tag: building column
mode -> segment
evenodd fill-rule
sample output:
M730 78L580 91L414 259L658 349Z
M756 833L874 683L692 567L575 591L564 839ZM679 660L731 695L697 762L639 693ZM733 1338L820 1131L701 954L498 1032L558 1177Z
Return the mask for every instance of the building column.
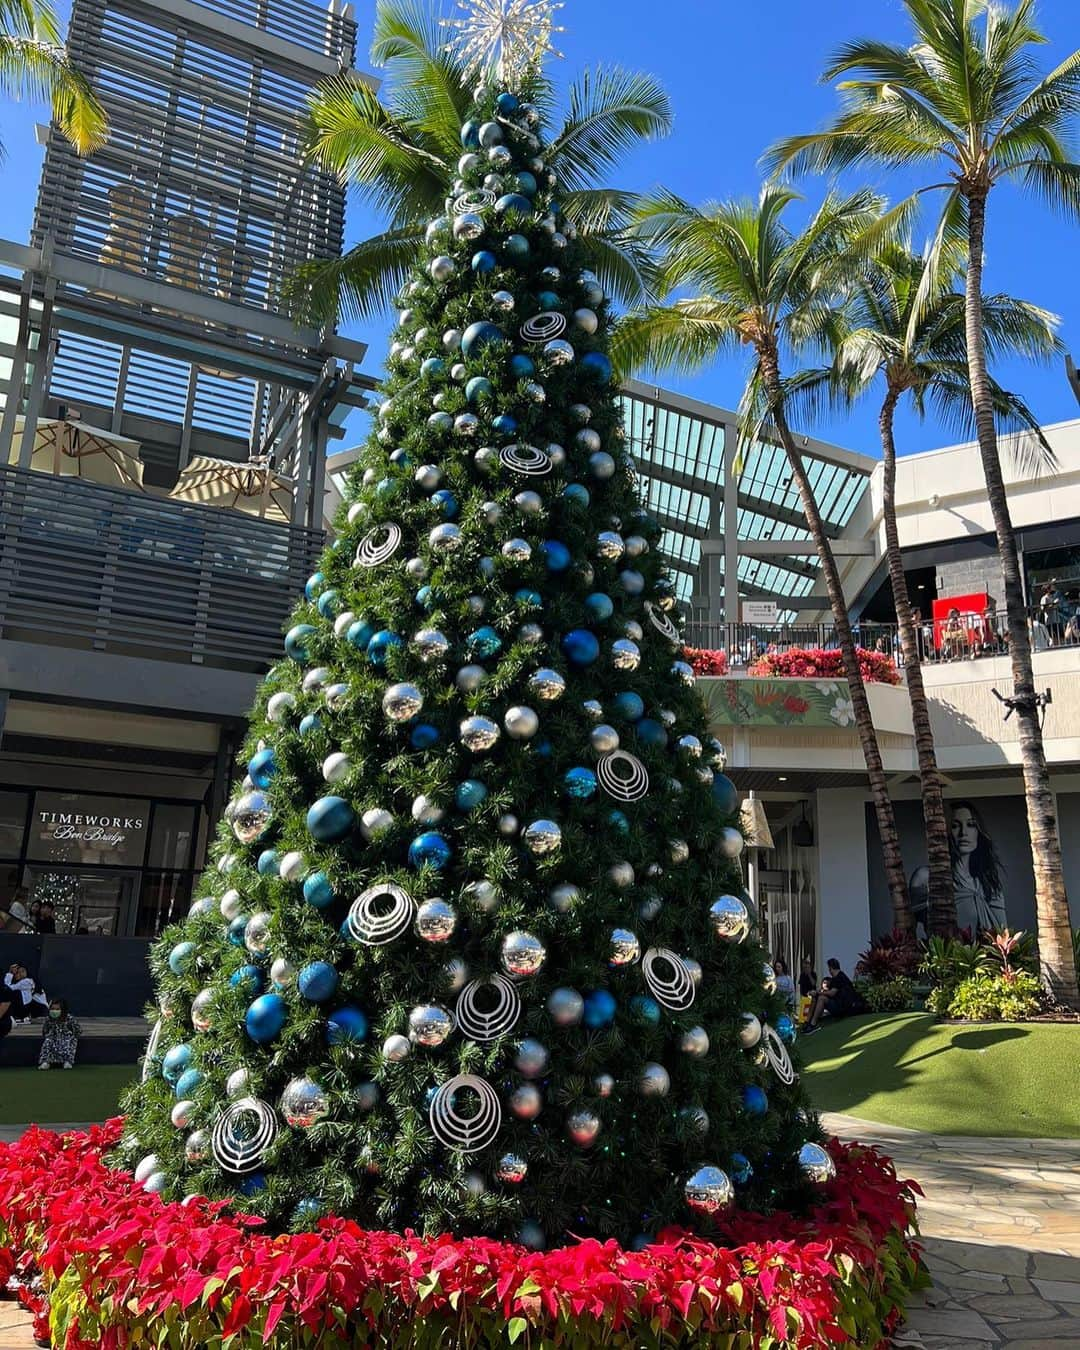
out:
M729 625L737 624L740 620L738 586L739 534L738 529L738 483L735 468L738 449L738 429L734 422L725 422L723 431L724 473L723 496L724 512L724 620Z
M844 971L851 977L860 952L870 944L870 912L865 791L859 787L815 791L816 833L819 878L818 953L818 973L822 976L826 960L833 957L839 960Z

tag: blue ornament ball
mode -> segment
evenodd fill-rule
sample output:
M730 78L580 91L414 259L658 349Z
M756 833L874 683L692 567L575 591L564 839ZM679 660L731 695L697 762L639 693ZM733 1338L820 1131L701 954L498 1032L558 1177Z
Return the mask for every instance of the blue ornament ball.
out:
M597 592L589 595L584 602L586 611L590 620L596 622L603 622L612 616L614 609L614 605L610 597L606 594Z
M663 724L653 718L642 718L635 724L635 733L642 746L652 749L663 749L668 744L668 733Z
M273 777L277 770L277 764L274 749L268 746L257 752L248 762L247 772L256 788L263 789L268 788Z
M265 1190L267 1184L265 1176L262 1172L254 1172L244 1178L239 1188L242 1195L249 1198L254 1196Z
M430 357L424 360L421 364L420 370L422 375L431 378L437 378L443 376L446 371L446 363L442 358Z
M346 636L349 643L360 650L365 650L375 633L374 626L366 620L361 619L356 621L348 628Z
M738 791L734 784L726 775L717 773L711 785L714 800L721 813L725 816L734 816L739 810L739 796Z
M190 941L182 941L174 946L170 952L168 959L170 970L177 975L185 973L190 967L194 959L195 953L195 944Z
M502 641L497 632L491 626L484 626L470 634L466 640L466 647L470 655L475 657L486 658L496 655L502 649Z
M366 649L368 661L378 669L385 668L389 654L393 649L403 647L403 639L397 634L388 630L382 630L371 637Z
M351 1006L346 1006L336 1010L329 1015L327 1022L327 1038L330 1045L362 1043L367 1037L369 1025L367 1016L358 1008Z
M518 422L515 417L507 413L503 413L495 417L492 422L493 430L501 436L509 437L515 435L518 429Z
M252 964L245 964L236 970L229 978L230 986L240 989L247 994L256 995L262 992L265 984L263 970Z
M523 215L530 215L533 210L533 203L529 198L521 193L506 193L496 201L494 209L497 214L504 214L514 212Z
M591 499L589 491L582 483L570 483L563 489L563 495L572 505L584 509L589 506Z
M191 1098L203 1082L204 1076L201 1071L193 1067L183 1072L174 1084L174 1094L178 1101Z
M410 741L414 749L423 750L429 749L438 743L440 737L438 729L430 724L422 723L414 727L410 734Z
M595 774L591 769L579 766L573 768L567 772L564 778L564 789L567 796L579 800L588 800L594 795L597 789L597 779Z
M609 814L607 818L609 824L619 835L624 836L628 835L630 830L630 822L625 813L617 809L613 809Z
M643 718L645 707L644 702L640 695L633 691L621 691L614 700L614 706L618 714L629 722L638 723Z
M500 345L506 342L505 334L497 325L489 321L479 321L468 326L462 336L462 352L467 359L478 355L488 347Z
M782 1041L789 1045L794 1044L796 1037L796 1027L793 1019L787 1014L780 1014L775 1021L775 1028Z
M455 803L459 810L470 811L481 805L488 795L488 788L481 782L474 779L468 779L459 784L455 790Z
M729 1173L735 1185L747 1185L753 1177L753 1168L749 1159L741 1153L732 1153L730 1161Z
M313 734L321 728L322 724L320 717L314 713L308 713L301 720L298 727L300 735L305 736L309 736Z
M504 117L510 117L517 111L520 105L517 96L510 92L504 92L497 96L495 107L498 113Z
M474 272L481 275L491 273L498 263L494 253L489 250L481 250L474 254L471 260L471 267Z
M409 864L416 869L427 864L440 871L447 865L452 855L451 846L443 836L434 831L423 833L415 838L409 846L408 855Z
M533 174L523 170L514 176L512 183L515 191L529 198L534 197L538 189L537 180Z
M187 1069L190 1065L193 1054L192 1048L188 1044L181 1043L168 1050L162 1060L162 1075L168 1083L174 1084Z
M341 610L341 601L340 592L335 589L330 589L323 592L318 598L317 609L321 616L328 619L333 619Z
M350 804L341 797L329 796L320 799L314 803L307 813L306 824L308 831L319 843L338 843L347 836L355 825L355 814Z
M528 258L530 251L530 245L528 239L523 234L510 234L503 243L503 250L508 258L515 262L521 262Z
M274 1039L284 1026L287 1016L287 1006L283 998L276 994L262 994L249 1005L245 1015L245 1028L249 1038L258 1043L266 1043Z
M317 961L308 964L301 969L297 978L297 988L302 997L311 1003L322 1003L331 998L338 988L339 978L337 970L326 961Z
M658 1026L661 1019L661 1009L657 1001L647 995L635 995L630 1002L630 1011L632 1016L637 1022L649 1026Z
M762 1116L768 1111L768 1099L764 1090L756 1084L746 1084L741 1091L741 1100L743 1109L751 1116Z
M611 380L613 371L611 361L602 351L592 351L585 354L580 361L580 368L588 377L601 384L608 384Z
M319 571L317 571L310 576L305 584L305 596L308 601L314 601L325 584L326 580L324 574Z
M329 878L324 871L316 871L305 878L303 885L303 893L305 901L316 909L324 909L333 904L335 897Z
M268 849L261 853L257 862L257 870L260 875L271 876L278 874L279 856L276 850Z
M542 310L549 311L557 309L560 303L560 298L554 291L546 290L539 291L536 297L537 303Z
M511 359L509 366L511 375L516 379L523 379L530 378L535 372L535 363L532 358L524 354L515 354Z
M619 573L619 582L624 591L631 596L640 596L645 589L645 578L641 573L633 569L626 569Z
M574 665L584 667L592 664L599 658L600 644L595 635L584 629L574 629L564 635L561 644L562 649L568 660Z
M610 1025L614 1019L617 1007L616 998L607 990L602 989L589 992L585 994L583 1019L585 1026L591 1029L598 1029Z
M559 540L545 540L542 546L546 565L549 571L556 573L564 572L570 566L571 558L570 550Z
M477 121L470 119L464 123L461 129L460 136L462 147L467 150L476 150L480 149L479 125Z
M456 518L459 512L459 507L456 496L448 489L440 489L432 494L430 499L437 507L442 517L447 520L452 520Z
M541 607L542 603L542 598L539 592L533 589L527 587L518 589L514 594L514 598L516 602L524 607L532 609Z
M233 945L241 948L245 946L245 932L249 916L245 914L240 914L230 922L227 931L228 941Z
M295 662L302 663L308 661L307 639L317 631L311 624L299 624L292 627L288 632L284 640L284 648L287 655Z

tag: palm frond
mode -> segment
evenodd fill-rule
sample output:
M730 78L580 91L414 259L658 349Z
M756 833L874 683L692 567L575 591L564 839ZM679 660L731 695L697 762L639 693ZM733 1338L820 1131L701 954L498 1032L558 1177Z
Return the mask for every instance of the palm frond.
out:
M667 92L651 76L615 68L587 71L570 89L568 116L562 129L551 143L548 157L566 188L576 190L592 186L614 167L625 153L641 141L657 139L668 134L672 124L672 111Z
M390 309L422 247L423 235L415 226L378 234L360 243L339 258L309 261L297 270L285 285L282 296L296 323L315 326L342 320L365 320Z
M698 370L709 364L723 350L737 344L740 313L735 307L707 297L677 301L669 306L650 306L620 319L612 331L611 356L620 378L626 378L641 370L677 367L685 371Z
M87 154L101 147L108 137L108 119L89 82L69 61L63 48L39 38L0 33L0 88L7 96L48 102L61 132L79 154Z
M388 89L384 97L390 107L404 111L407 102L409 119L414 127L421 127L441 155L451 157L460 148L459 135L471 101L471 93L461 62L448 48L438 19L427 0L377 0L371 54L373 63L388 70Z
M1080 164L1056 162L1038 159L1020 163L1010 167L1010 172L1020 176L1025 187L1041 198L1053 209L1072 219L1080 218Z

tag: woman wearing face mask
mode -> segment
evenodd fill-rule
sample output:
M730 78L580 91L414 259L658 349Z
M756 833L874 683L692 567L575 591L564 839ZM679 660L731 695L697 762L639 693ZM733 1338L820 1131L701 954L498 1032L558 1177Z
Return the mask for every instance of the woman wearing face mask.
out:
M49 1005L48 1014L44 1024L42 1046L39 1058L39 1069L46 1070L59 1064L65 1069L72 1069L75 1060L81 1028L78 1022L68 1011L66 1001L62 999L52 999Z

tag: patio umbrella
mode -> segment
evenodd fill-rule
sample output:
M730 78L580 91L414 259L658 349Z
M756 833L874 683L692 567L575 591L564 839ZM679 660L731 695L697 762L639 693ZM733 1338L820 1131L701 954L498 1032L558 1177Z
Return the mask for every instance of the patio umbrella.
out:
M39 419L36 425L30 467L37 471L77 477L109 486L142 489L143 466L139 456L140 443L136 440L111 433L74 419ZM19 462L25 419L19 415L16 419L9 458L13 466Z
M275 470L267 459L255 459L240 463L207 456L193 456L180 475L175 486L169 494L170 498L205 505L239 510L251 515L286 524L291 521L293 504L293 481Z

